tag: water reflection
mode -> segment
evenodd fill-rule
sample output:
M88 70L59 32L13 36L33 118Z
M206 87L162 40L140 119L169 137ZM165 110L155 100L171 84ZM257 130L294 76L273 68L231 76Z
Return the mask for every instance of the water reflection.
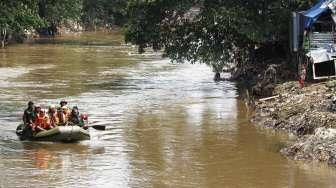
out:
M49 151L44 149L39 149L32 151L32 156L31 156L34 161L36 168L43 170L51 168L51 166L50 162L52 161L53 157Z

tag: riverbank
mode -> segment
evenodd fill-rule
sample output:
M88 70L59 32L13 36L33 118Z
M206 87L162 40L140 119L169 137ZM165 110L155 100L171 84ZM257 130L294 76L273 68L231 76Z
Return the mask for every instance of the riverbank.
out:
M74 34L86 32L102 32L111 33L115 32L122 33L124 28L119 26L113 25L109 27L96 26L95 29L89 29L84 26L84 24L70 20L65 22L61 25L56 28L55 27L55 31L50 31L49 29L51 28L33 29L29 29L31 30L26 29L23 33L17 34L19 33L15 33L9 34L5 42L4 40L3 48L10 46L14 44L29 43L34 43L39 40L42 39L54 38L61 37L65 35L69 35ZM2 48L0 44L0 49Z
M277 130L285 131L296 137L287 143L285 147L280 152L287 157L296 160L304 160L325 162L332 165L336 165L336 113L332 102L333 100L336 89L336 81L331 81L315 84L308 85L301 88L298 82L293 81L280 84L275 86L273 93L273 97L261 99L255 102L255 114L253 120L252 120L256 125Z

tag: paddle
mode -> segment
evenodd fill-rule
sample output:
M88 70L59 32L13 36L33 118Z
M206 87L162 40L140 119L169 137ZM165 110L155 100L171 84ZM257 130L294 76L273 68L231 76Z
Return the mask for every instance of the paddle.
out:
M87 127L91 127L97 130L106 130L106 126L102 125L90 125Z

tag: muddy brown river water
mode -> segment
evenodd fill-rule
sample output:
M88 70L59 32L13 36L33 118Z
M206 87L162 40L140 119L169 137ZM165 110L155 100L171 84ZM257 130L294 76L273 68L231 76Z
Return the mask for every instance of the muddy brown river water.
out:
M278 152L279 146L287 140L286 136L259 129L249 123L249 116L244 104L238 98L237 89L234 83L228 82L213 83L213 72L205 65L172 64L167 60L161 59L159 54L149 52L143 55L137 55L135 47L124 45L120 32L110 33L91 33L73 34L58 38L41 40L37 43L14 45L0 51L0 187L171 187L336 187L336 171L323 165L294 162L283 158ZM61 98L67 99L71 106L78 105L80 110L88 112L91 124L108 126L106 131L90 130L92 140L73 144L24 142L19 141L15 134L15 129L21 120L22 111L29 99L44 105L57 104Z

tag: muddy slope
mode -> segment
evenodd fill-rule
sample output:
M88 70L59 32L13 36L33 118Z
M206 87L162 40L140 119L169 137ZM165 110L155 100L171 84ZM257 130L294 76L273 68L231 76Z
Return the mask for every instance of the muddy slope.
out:
M286 131L297 136L296 140L289 143L280 151L287 157L297 160L314 160L336 165L336 112L332 109L335 109L332 102L335 95L336 87L336 81L330 81L328 82L309 85L302 88L300 86L297 82L289 82L282 84L276 86L272 97L259 100L255 102L256 109L256 113L253 120L256 124L263 127Z

